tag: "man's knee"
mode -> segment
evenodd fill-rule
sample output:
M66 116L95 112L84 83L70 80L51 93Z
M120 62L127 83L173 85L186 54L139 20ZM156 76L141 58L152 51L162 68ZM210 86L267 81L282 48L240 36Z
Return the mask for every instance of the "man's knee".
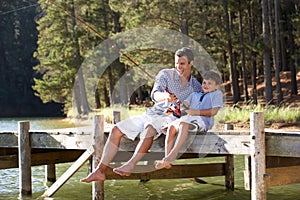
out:
M116 125L112 128L110 135L111 138L120 138L124 136L125 134L122 132L121 131Z

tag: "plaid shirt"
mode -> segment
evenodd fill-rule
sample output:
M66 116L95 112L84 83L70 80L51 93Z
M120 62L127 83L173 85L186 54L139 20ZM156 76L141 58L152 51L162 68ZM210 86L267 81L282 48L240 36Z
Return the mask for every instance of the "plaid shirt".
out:
M172 68L173 69L164 69L160 71L156 77L154 85L151 94L151 96L155 104L154 108L152 110L156 112L156 113L162 111L162 112L169 107L170 103L171 102L156 102L153 98L153 96L154 92L159 91L163 92L167 89L176 96L179 100L181 102L187 98L191 93L196 92L200 92L202 89L201 85L196 78L191 75L189 82L187 83L185 87L181 88L181 82L180 77L176 69Z

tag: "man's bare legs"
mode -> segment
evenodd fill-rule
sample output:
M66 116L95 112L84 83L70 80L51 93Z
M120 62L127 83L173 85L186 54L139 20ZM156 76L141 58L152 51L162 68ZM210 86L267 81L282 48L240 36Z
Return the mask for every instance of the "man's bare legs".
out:
M166 135L165 142L165 156L166 158L169 153L170 153L172 148L174 144L175 139L177 132L176 128L172 125L168 128Z
M137 162L141 160L142 158L148 151L150 149L153 142L154 136L156 134L156 130L150 125L148 125L145 129L143 133L141 133L140 141L139 142L131 159L121 166L113 169L114 172L122 176L129 176L131 172L137 163ZM145 135L142 134L145 133Z
M172 137L175 137L174 135L174 130L176 134L176 129L172 126L169 127L167 134L167 139L166 137L167 143L165 148L167 153L167 154L162 160L157 162L155 166L156 169L160 169L165 168L170 169L171 167L171 163L176 159L179 152L182 147L185 143L188 137L188 133L190 125L186 123L182 122L179 127L178 133L178 137L177 137L174 145L173 147L174 138L172 143ZM172 136L171 137L171 138L168 137Z
M117 152L118 151L121 139L124 135L119 129L117 126L114 126L110 133L107 141L104 147L101 159L98 165L94 171L85 178L80 180L82 182L84 182L88 183L94 181L104 180L106 179L105 174L106 169L109 164L113 159Z

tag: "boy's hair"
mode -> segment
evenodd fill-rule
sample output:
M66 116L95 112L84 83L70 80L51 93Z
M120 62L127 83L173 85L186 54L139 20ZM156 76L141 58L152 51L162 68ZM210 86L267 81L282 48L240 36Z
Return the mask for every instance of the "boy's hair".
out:
M217 85L221 85L222 84L222 80L219 74L213 71L208 71L204 73L202 77L204 78L202 79L208 80L210 79L215 81Z
M184 48L178 49L175 53L175 55L179 57L186 56L188 60L189 64L191 61L194 61L194 55L191 49L187 47L182 47Z

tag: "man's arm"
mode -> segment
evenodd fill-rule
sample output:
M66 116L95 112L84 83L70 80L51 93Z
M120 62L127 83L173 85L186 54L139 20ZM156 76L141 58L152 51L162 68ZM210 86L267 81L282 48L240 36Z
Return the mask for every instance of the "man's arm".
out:
M167 91L162 92L158 90L154 92L153 93L152 97L154 101L158 102L162 102L167 100L169 102L176 102L178 100L176 96L172 93L166 92Z

